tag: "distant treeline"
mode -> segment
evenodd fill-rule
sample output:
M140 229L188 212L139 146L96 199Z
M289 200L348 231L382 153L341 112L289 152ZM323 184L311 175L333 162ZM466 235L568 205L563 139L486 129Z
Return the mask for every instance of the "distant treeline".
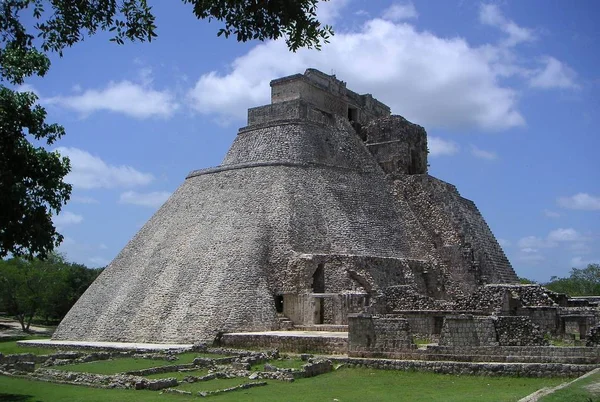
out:
M572 268L571 271L570 276L562 278L555 276L551 277L550 281L546 283L539 283L543 286L555 292L568 294L570 296L600 296L600 264L593 263L582 269ZM520 277L521 283L534 283L536 282Z
M16 318L21 324L23 330L28 332L34 316L46 323L55 323L63 318L72 306L104 269L91 269L81 264L67 262L64 256L57 254L51 254L46 260L13 258L5 260L0 260L0 311Z

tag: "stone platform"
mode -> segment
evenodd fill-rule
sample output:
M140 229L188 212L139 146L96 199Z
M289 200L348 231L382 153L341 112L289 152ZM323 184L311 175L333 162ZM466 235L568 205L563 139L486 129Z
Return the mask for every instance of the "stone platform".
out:
M342 354L346 354L348 350L348 333L336 331L267 331L263 332L225 333L220 339L220 346L227 347L251 349L261 348L270 349L277 349L284 352L307 353Z
M46 340L28 340L18 341L17 344L21 346L34 347L54 348L59 349L90 349L113 350L132 350L155 351L190 349L194 346L191 344L168 344L146 343L111 342L77 341L57 341L48 339Z

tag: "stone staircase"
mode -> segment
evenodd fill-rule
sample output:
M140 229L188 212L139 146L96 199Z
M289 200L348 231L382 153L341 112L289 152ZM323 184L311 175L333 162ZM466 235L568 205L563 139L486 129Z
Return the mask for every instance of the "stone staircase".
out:
M281 330L292 330L294 329L294 325L292 321L287 317L282 314L278 314L278 318L279 328Z

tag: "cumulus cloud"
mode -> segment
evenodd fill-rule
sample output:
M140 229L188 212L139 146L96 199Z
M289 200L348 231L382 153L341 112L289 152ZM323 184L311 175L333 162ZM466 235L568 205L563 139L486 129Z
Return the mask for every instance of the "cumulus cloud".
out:
M529 81L529 85L534 88L545 89L576 89L580 87L576 82L576 72L569 67L555 58L551 57L545 57L543 60L544 67L533 72Z
M63 155L69 157L71 164L71 172L66 176L65 181L78 188L86 189L99 188L131 187L134 186L145 185L154 180L153 175L141 172L130 166L123 165L117 166L108 164L98 157L78 148L60 147L56 149Z
M142 72L141 77L145 82L140 84L125 80L118 82L111 82L105 87L101 89L90 89L68 96L58 96L45 99L45 103L71 109L86 115L99 111L108 111L122 114L141 119L152 117L170 118L178 108L173 95L167 91L158 91L149 87L151 79L147 72Z
M490 161L497 160L498 158L497 154L491 151L487 151L479 148L473 145L471 145L471 154L476 157L480 159L488 160Z
M339 19L342 10L346 7L350 0L331 0L324 2L322 1L318 3L317 10L317 17L319 21L323 24L332 24Z
M518 259L531 263L538 262L544 260L543 250L561 247L569 250L573 252L584 253L589 252L589 244L591 239L585 236L573 228L559 228L549 232L545 237L531 236L527 236L520 239L517 244L518 248Z
M455 143L451 141L448 141L438 137L429 137L428 142L429 156L434 157L446 155L453 155L459 152L459 146Z
M404 4L394 4L388 8L383 12L382 18L387 20L394 21L400 21L408 19L417 18L418 14L415 7L413 3L406 3Z
M121 194L120 197L119 202L125 204L130 204L149 207L156 208L160 206L170 197L171 193L167 192L158 192L140 193L132 191L128 191Z
M567 242L582 241L582 235L575 230L571 228L560 228L550 232L548 235L548 241L553 242Z
M559 206L569 209L582 210L600 210L600 196L593 196L587 193L579 193L569 197L562 197L558 198L557 202Z
M54 224L58 227L62 227L81 223L83 220L83 216L73 213L69 211L63 211L56 216L52 218Z
M524 120L517 108L517 92L498 83L499 74L494 67L498 56L472 46L461 38L443 38L427 32L422 32L408 24L398 24L380 19L368 20L357 32L337 33L320 52L303 49L291 55L282 41L271 41L256 46L246 54L234 60L228 73L213 71L202 75L189 93L190 105L200 113L228 118L245 119L247 108L269 103L269 83L272 79L303 71L306 67L313 67L327 73L335 72L338 78L350 83L351 90L376 94L378 99L389 105L393 111L417 123L430 127L457 128L472 128L498 130L523 125Z
M502 42L506 46L514 46L523 42L530 42L536 39L533 30L519 26L514 22L505 17L498 6L494 4L483 4L480 6L479 19L482 24L488 25L499 29L507 35L507 38Z

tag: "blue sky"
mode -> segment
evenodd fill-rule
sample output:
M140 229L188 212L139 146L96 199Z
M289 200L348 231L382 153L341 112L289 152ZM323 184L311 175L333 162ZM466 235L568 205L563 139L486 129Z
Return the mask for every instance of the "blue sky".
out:
M576 2L542 0L482 3L463 0L402 2L358 0L334 0L320 5L320 19L333 25L337 34L321 52L305 50L290 54L282 41L244 43L215 36L220 23L195 20L188 4L153 0L159 35L153 43L117 45L108 42L109 35L100 34L66 50L63 58L53 57L50 72L42 79L31 79L23 88L36 91L48 112L48 121L64 124L67 134L58 144L59 150L71 158L73 170L68 179L74 186L72 199L55 221L66 239L60 249L71 260L95 267L108 264L192 170L218 165L245 119L247 108L269 103L269 80L315 67L347 82L349 88L361 93L370 93L392 107L392 111L428 129L431 174L456 186L464 197L474 200L503 246L518 275L541 281L568 275L570 268L600 261L600 173L598 128L600 124L600 61L599 30L600 2L580 0Z

